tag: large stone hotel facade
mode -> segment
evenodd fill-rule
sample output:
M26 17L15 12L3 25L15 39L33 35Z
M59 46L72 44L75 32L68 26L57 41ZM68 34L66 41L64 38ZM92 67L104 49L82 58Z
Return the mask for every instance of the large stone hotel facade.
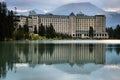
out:
M68 15L54 15L50 13L46 14L32 14L28 16L17 16L19 20L18 22L19 23L17 24L22 26L26 24L29 26L30 26L30 30L33 31L34 31L34 27L37 27L37 30L42 23L45 26L50 26L48 25L52 24L54 28L57 33L61 33L70 35L75 38L89 38L89 31L90 27L92 27L94 31L94 38L108 38L108 35L106 31L106 19L105 15L101 15L89 16L85 15L82 13L76 14L76 15L72 12L71 14L67 16Z

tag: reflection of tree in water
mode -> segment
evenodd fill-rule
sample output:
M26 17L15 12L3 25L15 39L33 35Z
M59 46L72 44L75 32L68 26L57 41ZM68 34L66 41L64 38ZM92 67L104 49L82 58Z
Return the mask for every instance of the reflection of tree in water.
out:
M80 48L82 44L75 44L76 48L76 50ZM70 45L70 44L69 43L69 45Z
M107 50L111 52L113 51L113 48L119 56L120 52L120 44L109 44Z
M35 45L34 48L34 53L37 53L37 45Z
M46 53L50 54L52 56L54 49L54 44L46 44L45 50L46 48Z
M16 59L15 55L14 52L15 54L14 49L14 45L12 44L5 43L7 44L3 43L4 44L0 43L0 77L4 77L2 78L6 77L6 74L8 70L12 70L13 68L13 63L15 63ZM7 66L7 67L6 68L6 66Z
M28 61L29 48L29 44L17 44L14 46L16 46L18 54L23 53L24 53L25 57L26 57L26 61Z
M108 46L107 50L111 52L113 51L113 45L112 44L108 44L110 45L106 45Z
M40 44L38 45L39 49L39 54L40 52L41 56L45 53L50 54L52 56L54 50L54 46L56 45L53 44Z
M76 49L77 51L82 45L83 48L83 45L86 47L89 47L89 52L92 53L93 53L94 47L95 45L94 44L76 44ZM78 48L78 49L77 49L77 48Z
M45 44L38 44L38 51L40 55L41 53L41 57L44 52L45 54Z
M117 54L119 55L120 53L120 45L118 44L114 46L116 47L114 48Z
M95 44L89 44L89 52L92 53L93 53L94 45Z

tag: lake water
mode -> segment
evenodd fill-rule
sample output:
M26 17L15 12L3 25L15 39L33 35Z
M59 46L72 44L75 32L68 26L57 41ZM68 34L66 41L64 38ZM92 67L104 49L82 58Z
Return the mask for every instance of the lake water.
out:
M0 42L0 80L120 80L120 41L118 40L53 40L48 40L46 41L25 41L5 42Z

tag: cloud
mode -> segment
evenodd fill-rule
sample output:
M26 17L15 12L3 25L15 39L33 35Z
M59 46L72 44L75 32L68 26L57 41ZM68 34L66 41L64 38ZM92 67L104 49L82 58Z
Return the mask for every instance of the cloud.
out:
M29 12L29 10L23 10L25 9L21 10L23 9L17 9L16 12ZM14 8L13 11L15 11Z
M14 9L12 8L16 7L21 10L23 9L30 10L34 9L45 10L50 11L62 5L70 3L74 3L85 2L89 2L103 9L114 8L112 9L117 8L119 8L120 7L119 2L120 4L120 0L46 0L48 1L44 0L4 0L7 2L9 9ZM0 1L4 1L2 0L0 0Z
M28 10L17 10L17 12L28 12Z
M8 1L8 5L13 6L17 6L19 8L37 8L41 9L46 8L51 8L51 5L53 7L60 2L57 0L52 1L54 0L47 0L49 1L43 0L16 0L18 1L14 0L6 0L7 3Z
M45 13L51 12L48 10L43 10L44 14Z
M119 12L120 10L120 8L108 8L103 10L106 10L104 11L113 12Z

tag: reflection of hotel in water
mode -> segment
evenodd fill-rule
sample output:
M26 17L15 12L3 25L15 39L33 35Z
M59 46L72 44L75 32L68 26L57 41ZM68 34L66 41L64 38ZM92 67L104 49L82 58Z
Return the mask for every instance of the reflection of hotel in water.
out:
M28 53L27 55L21 51L18 51L21 53L18 53L19 59L19 61L23 63L28 62L32 64L41 64L43 63L48 64L65 63L75 64L76 63L78 64L89 63L104 64L105 62L105 45L101 44L56 44L58 45L54 44L32 44L28 45L29 48Z

